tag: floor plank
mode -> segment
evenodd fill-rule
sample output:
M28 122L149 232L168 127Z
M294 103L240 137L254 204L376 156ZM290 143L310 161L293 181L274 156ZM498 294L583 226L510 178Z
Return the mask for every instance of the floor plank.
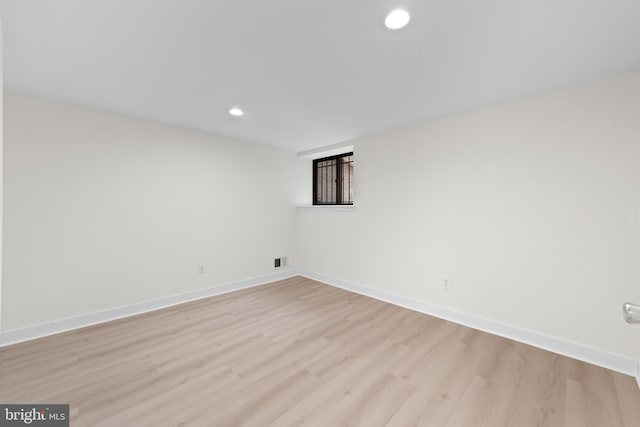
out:
M559 426L586 426L631 427L640 425L640 392L634 379L608 370L299 277L295 277L259 287L213 297L0 349L0 401L4 403L70 403L73 426L328 426Z

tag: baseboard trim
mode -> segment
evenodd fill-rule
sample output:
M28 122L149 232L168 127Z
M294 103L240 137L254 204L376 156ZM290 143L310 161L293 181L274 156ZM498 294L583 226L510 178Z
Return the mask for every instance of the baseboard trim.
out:
M11 345L81 328L144 313L168 307L187 302L253 287L296 276L296 272L293 268L283 271L224 284L218 286L206 288L143 302L64 319L0 333L0 347Z
M228 283L221 285L111 309L0 333L0 347L11 345L81 328L156 310L187 302L266 284L298 275L336 287L406 308L524 343L569 357L580 360L634 377L640 388L640 362L630 358L607 352L503 323L418 300L317 273L311 271L291 269L284 271Z
M602 367L635 377L640 387L640 365L638 361L624 356L614 354L536 332L477 316L407 297L368 287L348 281L327 276L307 270L299 270L298 274L313 280L389 303L450 321L527 344Z

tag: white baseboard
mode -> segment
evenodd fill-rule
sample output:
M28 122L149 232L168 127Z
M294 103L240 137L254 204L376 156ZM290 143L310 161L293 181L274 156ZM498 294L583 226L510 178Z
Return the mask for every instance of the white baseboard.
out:
M299 275L333 286L406 308L450 321L527 344L628 375L636 378L640 387L640 366L638 361L627 357L607 352L521 328L481 317L453 310L445 307L406 297L343 280L304 270L298 270Z
M167 297L65 319L0 333L0 347L14 344L139 314L195 300L262 285L275 281L299 275L336 287L360 294L406 308L524 343L635 377L640 388L640 362L630 358L614 354L481 317L457 311L441 306L410 298L309 271L289 269L288 270Z
M97 324L135 315L195 300L262 285L275 281L295 276L296 272L293 268L287 270L225 284L143 302L87 314L0 333L0 347L6 346Z

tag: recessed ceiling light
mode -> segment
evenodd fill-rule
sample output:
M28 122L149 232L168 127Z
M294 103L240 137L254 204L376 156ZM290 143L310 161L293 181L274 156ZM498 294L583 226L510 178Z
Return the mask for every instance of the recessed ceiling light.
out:
M244 115L244 111L237 107L234 107L229 109L229 114L233 116L239 117Z
M397 9L388 14L385 20L385 25L390 29L394 30L402 28L407 25L410 20L410 14L406 11L401 9Z

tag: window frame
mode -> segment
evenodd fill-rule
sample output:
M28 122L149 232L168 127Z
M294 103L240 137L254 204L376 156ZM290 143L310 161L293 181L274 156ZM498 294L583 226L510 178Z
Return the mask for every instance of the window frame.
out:
M312 206L353 206L355 202L351 201L346 203L342 202L342 197L343 193L338 189L342 190L343 177L343 173L340 161L339 159L346 157L353 156L353 151L339 154L315 159L313 159L313 171ZM336 203L318 203L317 187L318 171L317 162L328 161L331 160L337 160L336 169L336 181L335 183Z

